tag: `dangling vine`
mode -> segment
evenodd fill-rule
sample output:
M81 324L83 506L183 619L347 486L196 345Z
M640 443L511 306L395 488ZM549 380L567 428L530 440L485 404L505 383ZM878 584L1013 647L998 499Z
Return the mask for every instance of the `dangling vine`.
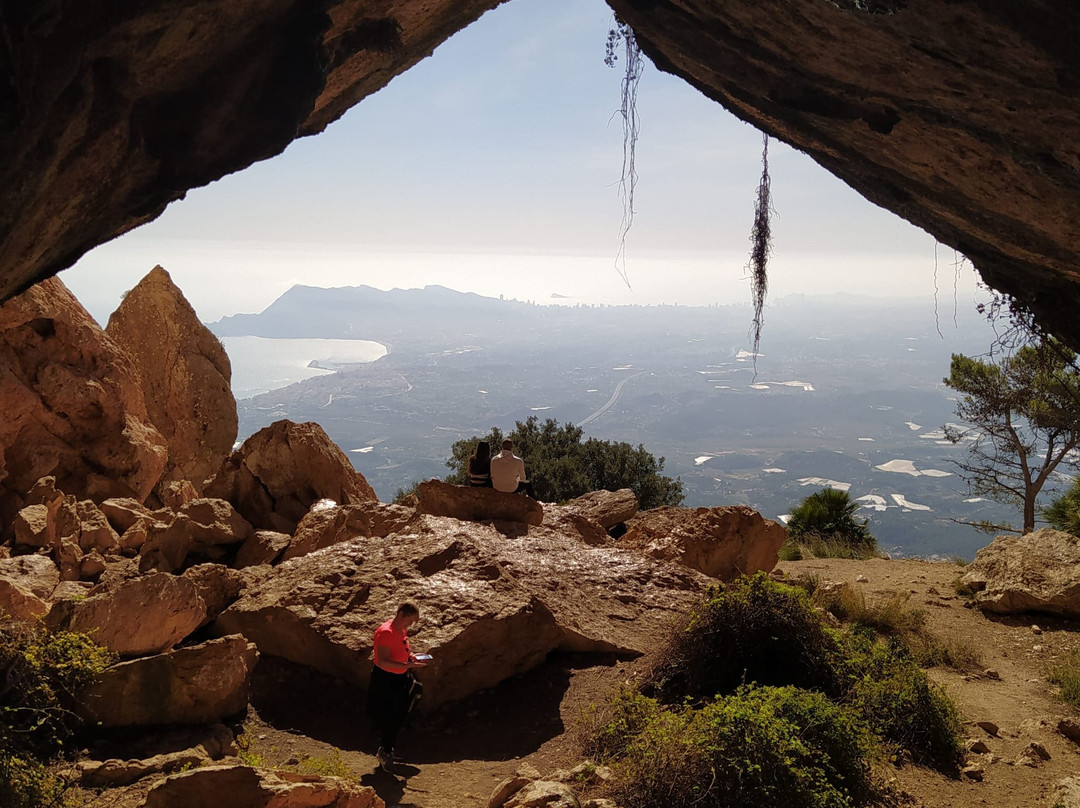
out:
M623 202L623 213L620 225L620 243L615 262L617 271L627 287L631 288L625 266L626 237L633 223L634 213L634 196L637 180L635 161L636 147L639 131L639 120L636 108L638 86L644 66L643 56L631 27L615 17L614 28L609 30L604 61L607 66L614 68L619 59L620 48L624 54L624 70L621 89L621 107L613 114L622 116L623 132L623 159L620 183L620 196Z
M767 264L772 251L771 218L773 211L771 201L771 183L768 165L768 149L769 139L767 134L763 134L762 173L757 192L754 220L750 235L751 249L748 268L751 274L751 288L754 307L754 317L751 329L752 333L754 366L756 371L756 362L763 323L763 311L768 288L767 271Z

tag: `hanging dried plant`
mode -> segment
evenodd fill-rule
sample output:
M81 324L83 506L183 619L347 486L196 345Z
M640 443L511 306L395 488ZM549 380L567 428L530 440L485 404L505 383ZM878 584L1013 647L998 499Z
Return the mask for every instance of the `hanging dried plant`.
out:
M750 236L751 246L750 258L748 268L751 275L751 286L754 309L753 325L751 326L755 372L757 356L763 324L763 311L768 288L767 269L768 261L772 251L771 218L773 212L771 202L771 184L768 165L768 149L769 139L767 133L763 137L762 172L756 199L754 220Z
M624 70L621 88L621 107L613 114L621 116L623 128L623 159L620 183L620 196L623 202L623 213L620 225L620 244L616 259L616 269L629 289L630 284L625 267L625 247L627 235L633 223L634 213L634 196L637 180L635 156L640 123L636 108L638 86L644 66L644 59L631 27L615 17L615 27L609 30L604 61L610 67L615 67L619 59L619 51L623 50Z

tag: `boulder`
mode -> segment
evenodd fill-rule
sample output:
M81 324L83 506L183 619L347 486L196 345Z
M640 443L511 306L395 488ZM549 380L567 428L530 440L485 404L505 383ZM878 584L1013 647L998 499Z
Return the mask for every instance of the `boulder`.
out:
M81 549L85 552L95 550L102 554L119 552L120 546L119 536L109 522L106 516L92 500L84 500L77 503L76 512L80 522L78 542Z
M163 506L173 511L178 511L190 502L200 497L194 485L190 480L173 480L159 483L156 492Z
M715 578L728 581L740 575L773 570L778 560L778 553L787 536L785 528L774 521L762 518L759 513L746 506L733 506L697 509L663 506L642 512L627 522L627 533L619 539L620 546L636 548L650 557L677 562Z
M258 658L256 647L240 636L230 636L152 656L119 663L99 674L87 688L81 699L81 709L85 717L104 726L162 725L186 723L209 723L244 711L248 703L251 675Z
M382 537L404 528L415 513L414 509L375 501L351 505L339 505L328 500L319 500L298 525L282 560L288 560L343 541L360 537Z
M537 780L529 783L520 789L504 803L505 808L580 808L579 802L573 791L567 784L555 781Z
M626 522L638 512L639 504L638 499L631 489L620 489L616 491L599 490L587 493L568 502L563 508L588 518L607 530L618 524Z
M142 519L152 520L151 511L134 498L110 498L103 501L99 507L117 533L122 534Z
M241 568L275 563L290 545L292 538L287 534L266 530L258 530L241 545L234 561L235 568Z
M15 514L12 525L14 536L14 542L25 547L51 547L56 541L55 524L49 509L45 504L34 504L22 508Z
M1080 808L1080 776L1070 776L1059 781L1054 787L1046 804L1047 808Z
M210 550L217 547L243 543L253 532L252 526L224 499L199 498L183 506L173 521L165 527L160 523L150 525L147 530L147 536L140 549L143 569L155 569L161 571L174 572L183 568L190 554L208 554L212 557L221 555Z
M342 504L354 504L378 500L369 484L354 468L342 450L333 443L318 424L281 420L255 433L223 462L212 482L204 490L204 495L228 500L256 528L274 530L291 534L315 501L326 498Z
M44 599L34 594L29 588L25 588L14 581L0 574L0 620L10 618L22 621L33 621L44 616L49 612L50 606Z
M5 415L0 421L0 523L8 521L23 504L23 494L40 479L50 474L59 489L80 499L100 500L112 495L129 495L141 501L152 491L167 461L165 440L149 421L137 370L127 353L103 331L58 278L50 278L0 305L0 409Z
M207 563L194 566L186 570L182 576L194 583L200 596L206 604L207 614L203 622L208 623L216 619L222 611L238 598L243 586L243 579L241 573L224 565Z
M282 563L245 589L244 594L216 620L216 633L240 633L257 644L261 653L280 656L366 687L374 628L393 614L400 601L414 599L422 608L413 649L432 653L435 660L419 673L426 686L424 706L430 707L469 695L533 667L552 649L639 654L658 648L667 636L672 622L698 599L710 580L688 569L618 548L595 548L545 527L520 527L520 531L502 532L491 525L420 514L402 531L387 536L351 539Z
M163 573L155 573L119 583L114 589L98 592L72 605L70 617L62 627L72 631L92 633L97 642L123 657L160 653L173 647L199 626L206 616L206 604L200 596L194 583L187 579Z
M79 580L81 581L63 581L59 583L50 596L50 600L54 602L67 601L76 601L84 599L95 586L92 582Z
M291 772L271 772L240 765L218 765L203 767L171 775L155 784L148 793L142 808L191 808L195 806L228 806L232 808L385 808L385 803L372 788L338 778L296 774Z
M231 365L223 345L203 324L180 290L162 267L156 266L129 292L109 319L105 332L127 351L138 370L149 420L167 440L168 459L161 478L164 482L191 481L197 490L230 453L237 436L238 421L235 400L231 391Z
M57 567L48 557L36 554L18 556L7 559L0 559L0 579L9 580L39 598L46 599L50 597L53 591L60 582L60 576Z
M51 553L51 557L59 569L62 581L72 581L81 580L83 553L75 538L63 538L54 543Z
M990 545L979 550L960 582L974 591L976 604L984 611L1005 614L1040 612L1075 618L1080 616L1080 538L1047 527L1022 536L1008 535L997 536Z
M500 492L492 488L454 485L433 479L419 484L416 493L419 512L434 515L469 521L495 521L514 522L531 525L540 525L544 516L543 505L526 495Z

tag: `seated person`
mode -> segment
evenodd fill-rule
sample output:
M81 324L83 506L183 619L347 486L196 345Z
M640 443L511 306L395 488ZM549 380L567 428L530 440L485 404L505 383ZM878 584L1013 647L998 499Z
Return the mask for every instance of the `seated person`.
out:
M468 485L478 487L492 487L490 450L488 441L479 441L475 453L468 459Z
M528 482L523 461L520 457L513 454L513 440L505 439L502 443L502 451L490 460L490 470L492 485L497 490L508 493L524 493L534 499L536 498L532 485Z

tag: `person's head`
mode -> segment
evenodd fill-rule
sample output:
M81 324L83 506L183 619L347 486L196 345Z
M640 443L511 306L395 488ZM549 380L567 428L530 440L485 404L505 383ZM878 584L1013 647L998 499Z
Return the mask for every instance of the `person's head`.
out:
M419 609L414 603L406 601L402 603L398 608L394 621L407 628L419 620Z
M501 446L502 450L509 451L513 451L513 441L508 438L503 440Z
M477 443L475 452L470 459L482 463L489 461L490 457L490 445L488 441L482 440Z

